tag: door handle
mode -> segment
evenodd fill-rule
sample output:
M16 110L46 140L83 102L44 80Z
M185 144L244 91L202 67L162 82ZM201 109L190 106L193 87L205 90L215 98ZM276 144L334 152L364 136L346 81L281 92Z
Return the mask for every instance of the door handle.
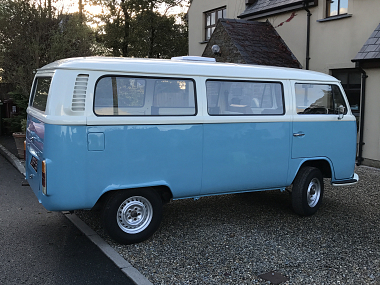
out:
M300 132L298 133L294 133L293 136L296 137L301 137L305 136L305 133Z

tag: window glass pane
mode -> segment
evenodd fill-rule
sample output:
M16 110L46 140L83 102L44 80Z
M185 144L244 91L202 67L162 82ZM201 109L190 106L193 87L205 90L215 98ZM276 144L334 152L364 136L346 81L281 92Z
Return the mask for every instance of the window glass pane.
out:
M284 114L283 98L282 87L281 83L251 82L218 81L217 81L208 80L207 83L206 88L208 107L208 113L211 115L252 115L273 114L280 115Z
M335 77L339 80L340 80L342 85L347 85L348 83L348 74L347 72L343 72L335 73L333 72L334 77Z
M351 72L353 73L349 73L349 87L351 88L355 88L359 89L361 86L361 74L358 72Z
M217 15L218 19L223 18L223 10L219 10L217 13Z
M302 84L296 84L296 92L297 114L327 114L327 108L332 105L332 94L330 85L324 85Z
M347 98L351 107L351 109L354 113L358 113L360 108L360 100L361 78L361 73L359 72L355 69L347 69L345 70L332 70L332 75L336 77L338 79L342 81L342 85L347 96Z
M126 77L103 77L97 84L95 91L95 102L94 110L97 115L141 116L160 115L196 115L195 100L194 82L190 80L174 79L134 78Z
M94 102L95 108L95 113L99 115L112 115L113 113L113 99L112 78L110 77L106 77L104 78L103 78L98 82L96 86Z
M208 104L208 109L218 107L219 91L222 82L218 81L207 81L206 88L207 98Z
M44 111L45 111L48 97L51 80L51 78L49 77L38 77L40 78L36 78L32 106L33 107L39 110Z
M321 85L313 84L296 84L296 94L297 114L338 114L338 107L342 104L345 108L345 104L342 95L338 86L334 85L333 86L320 84Z
M338 14L338 1L340 0L328 0L327 3L327 9L328 13L327 16L334 16Z
M211 28L207 28L206 31L206 40L210 39L211 35Z
M187 80L170 80L165 79L161 80L156 80L155 84L154 99L154 106L159 107L170 107L174 108L181 107L194 107L194 97L192 96L189 97L189 89L192 89L192 82Z
M340 2L340 7L339 14L346 14L348 11L348 0L339 0Z
M352 90L347 92L346 91L347 98L349 102L351 109L354 114L357 113L359 113L360 107L360 91L358 90Z
M162 80L156 80L155 85L153 100L153 107L158 113L155 115L195 115L196 111L195 109L194 92L193 82L189 80L169 80L166 79Z
M345 111L344 114L348 113L347 112L347 110L345 102L342 94L339 87L336 85L332 85L333 99L333 104L334 102L333 108L334 114L338 114L338 110L339 106L341 106L345 107Z
M117 77L116 79L117 89L118 107L141 107L144 105L145 89L145 80L141 79L130 78L122 77Z
M211 25L215 25L215 17L216 13L214 12L212 12L211 15Z
M206 25L209 26L211 25L211 15L210 14L206 14Z
M222 18L225 18L226 16L226 9L222 9Z

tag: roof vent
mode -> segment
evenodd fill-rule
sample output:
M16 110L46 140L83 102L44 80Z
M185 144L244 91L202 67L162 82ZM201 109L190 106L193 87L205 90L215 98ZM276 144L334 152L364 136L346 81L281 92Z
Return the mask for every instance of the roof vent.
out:
M172 57L171 60L174 61L194 61L211 62L216 62L215 58L202 57L198 56L182 56L178 57Z
M73 94L72 102L72 106L71 107L72 111L77 112L85 111L85 104L86 94L88 82L89 75L87 74L79 74L76 79Z

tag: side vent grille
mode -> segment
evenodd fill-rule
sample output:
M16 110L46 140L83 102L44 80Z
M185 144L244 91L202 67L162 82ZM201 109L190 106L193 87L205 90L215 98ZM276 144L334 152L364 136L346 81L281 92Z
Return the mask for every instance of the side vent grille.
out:
M72 108L71 106L72 111L77 112L81 112L85 111L85 103L87 88L89 75L87 74L79 74L76 79L74 89L72 101Z

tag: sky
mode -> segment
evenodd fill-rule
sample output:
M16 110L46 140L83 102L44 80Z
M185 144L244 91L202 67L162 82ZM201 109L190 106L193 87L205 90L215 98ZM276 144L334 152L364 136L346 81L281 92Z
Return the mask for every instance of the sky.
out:
M58 0L55 5L60 11L63 7L63 11L71 13L77 12L78 10L78 0ZM101 7L92 5L85 5L84 9L88 11L92 14L100 14L102 10ZM86 2L88 1L84 1L82 2Z
M57 2L55 5L60 11L62 7L65 12L73 13L78 11L78 0L57 0ZM90 5L86 4L84 8L86 8L84 9L92 14L99 14L102 12L102 8L100 6ZM187 7L182 8L178 7L173 7L169 12L169 14L177 14L181 12L185 12L187 11ZM87 2L89 1L83 0L83 2Z

